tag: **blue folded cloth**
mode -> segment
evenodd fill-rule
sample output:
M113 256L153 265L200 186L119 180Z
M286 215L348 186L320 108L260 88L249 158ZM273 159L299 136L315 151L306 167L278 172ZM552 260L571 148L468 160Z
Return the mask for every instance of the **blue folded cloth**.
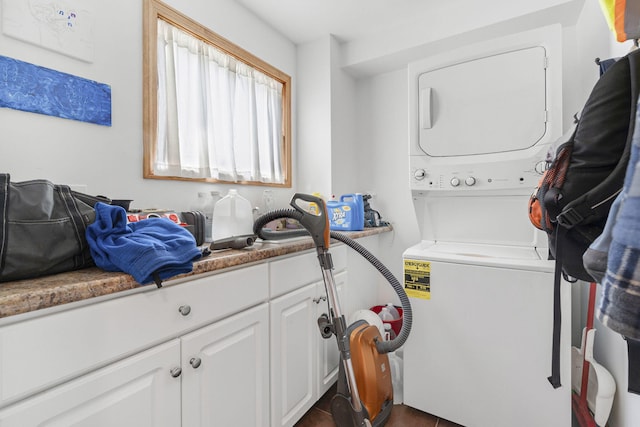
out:
M165 218L152 218L128 224L126 212L122 207L96 203L96 220L87 227L86 236L92 256L97 266L107 271L121 271L131 274L139 284L153 283L155 274L161 280L192 271L194 261L202 255L196 244L195 239L189 231Z

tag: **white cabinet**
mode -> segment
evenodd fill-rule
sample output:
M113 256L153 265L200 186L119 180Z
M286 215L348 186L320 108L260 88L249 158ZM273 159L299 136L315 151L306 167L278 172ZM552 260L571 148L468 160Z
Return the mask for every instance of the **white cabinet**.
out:
M50 425L55 426L181 426L181 416L190 419L182 425L195 426L202 425L191 421L215 407L217 419L237 419L237 394L214 395L212 391L221 386L228 388L230 378L245 380L241 375L230 375L244 370L259 369L252 381L244 384L263 398L257 401L255 413L250 405L244 406L241 417L258 420L246 426L260 425L268 415L267 392L268 374L268 269L266 263L173 284L169 283L161 289L147 288L138 293L0 326L0 426ZM208 399L182 406L184 394L190 398ZM203 361L198 371L190 362L195 356Z
M28 318L0 327L0 407L67 381L191 331L268 300L268 268L265 263L218 274L196 278L183 283L167 285L159 289L149 286L140 288L140 292L86 305L73 305L65 310L43 316Z
M313 300L318 297L318 286L316 282L291 292L270 302L271 308L270 324L271 336L271 407L272 427L291 426L310 408L317 399L315 387L316 363L317 358L316 345L319 333L316 324L317 307Z
M182 378L183 426L193 427L202 426L237 426L250 427L269 426L269 381L268 304L264 304L188 334L182 338L182 357L183 373Z
M8 427L20 427L40 425L89 427L134 426L165 427L186 426L268 426L269 403L268 305L264 303L256 307L130 357L14 405L0 410L0 425Z
M174 427L180 425L180 343L178 339L171 341L135 355L6 408L0 410L0 424L4 427L20 427L41 425L67 427L110 427L114 426L159 427Z
M195 427L204 426L291 427L337 379L339 357L335 337L323 340L317 325L317 318L328 311L326 292L315 250L214 274L167 282L163 288L146 287L111 298L74 304L43 314L20 316L0 324L0 426L19 427L36 425L97 427L126 426ZM346 317L362 305L360 296L349 292L346 246L331 247L335 279L342 310Z
M340 357L335 336L332 336L328 339L324 339L316 327L316 334L319 338L317 351L318 357L316 378L317 378L317 400L334 384L338 377L338 369ZM347 270L334 275L339 300L341 304L341 308L348 324L351 312L347 289L348 275ZM317 304L316 318L320 316L324 313L329 314L326 302L325 303L324 299ZM323 282L320 282L318 291L322 296L326 296Z
M317 318L324 313L328 314L327 295L323 281L317 281L297 288L270 301L271 379L271 427L288 427L294 425L331 386L337 378L339 355L335 338L323 339L317 325ZM313 265L308 258L297 256L271 266L271 276L283 278L283 282L271 282L272 290L292 289L297 281L304 281L308 276L292 274L292 269L298 268L302 265ZM341 305L348 306L346 301L347 271L333 274ZM337 257L344 256L343 246ZM344 268L340 260L337 268Z

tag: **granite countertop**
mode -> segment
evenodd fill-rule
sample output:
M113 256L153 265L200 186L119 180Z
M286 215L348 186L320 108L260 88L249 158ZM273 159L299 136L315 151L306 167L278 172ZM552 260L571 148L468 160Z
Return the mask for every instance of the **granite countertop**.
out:
M95 267L32 279L0 283L0 318L21 314L96 297L105 296L142 287L129 274L108 272ZM231 249L215 251L210 255L195 262L191 273L181 275L169 280L187 277L254 262L311 249L315 247L311 237L301 237L276 243L256 242L253 246L238 250ZM393 229L389 226L344 233L354 239L384 233ZM146 286L156 286L154 283Z

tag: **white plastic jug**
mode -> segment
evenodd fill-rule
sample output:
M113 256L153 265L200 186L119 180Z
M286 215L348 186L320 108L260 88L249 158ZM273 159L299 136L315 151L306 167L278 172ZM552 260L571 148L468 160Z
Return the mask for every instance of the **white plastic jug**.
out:
M387 306L384 306L379 313L379 317L384 321L390 321L395 320L392 314Z
M387 303L385 307L389 310L388 311L392 316L392 320L396 320L400 319L400 315L399 312L395 306L391 303Z
M213 240L214 242L219 240L237 236L249 235L253 233L253 225L252 210L250 202L238 194L237 190L231 188L227 195L218 201L215 205L213 213Z
M402 350L398 350L395 352L388 353L389 363L391 372L393 391L394 404L399 404L403 403L403 355Z

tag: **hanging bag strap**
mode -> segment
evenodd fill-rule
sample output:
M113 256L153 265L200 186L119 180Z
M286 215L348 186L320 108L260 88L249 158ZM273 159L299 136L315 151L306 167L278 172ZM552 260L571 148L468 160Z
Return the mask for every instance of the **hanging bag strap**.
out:
M561 241L566 230L562 227L558 226L554 228L556 234L555 247L556 259L554 271L553 300L553 320L552 343L551 375L548 379L552 386L557 389L561 386L560 371L560 352L561 330L562 317L561 308L561 289L562 267L562 246Z
M8 238L8 207L9 191L10 175L6 173L2 173L0 176L0 274L4 269Z

